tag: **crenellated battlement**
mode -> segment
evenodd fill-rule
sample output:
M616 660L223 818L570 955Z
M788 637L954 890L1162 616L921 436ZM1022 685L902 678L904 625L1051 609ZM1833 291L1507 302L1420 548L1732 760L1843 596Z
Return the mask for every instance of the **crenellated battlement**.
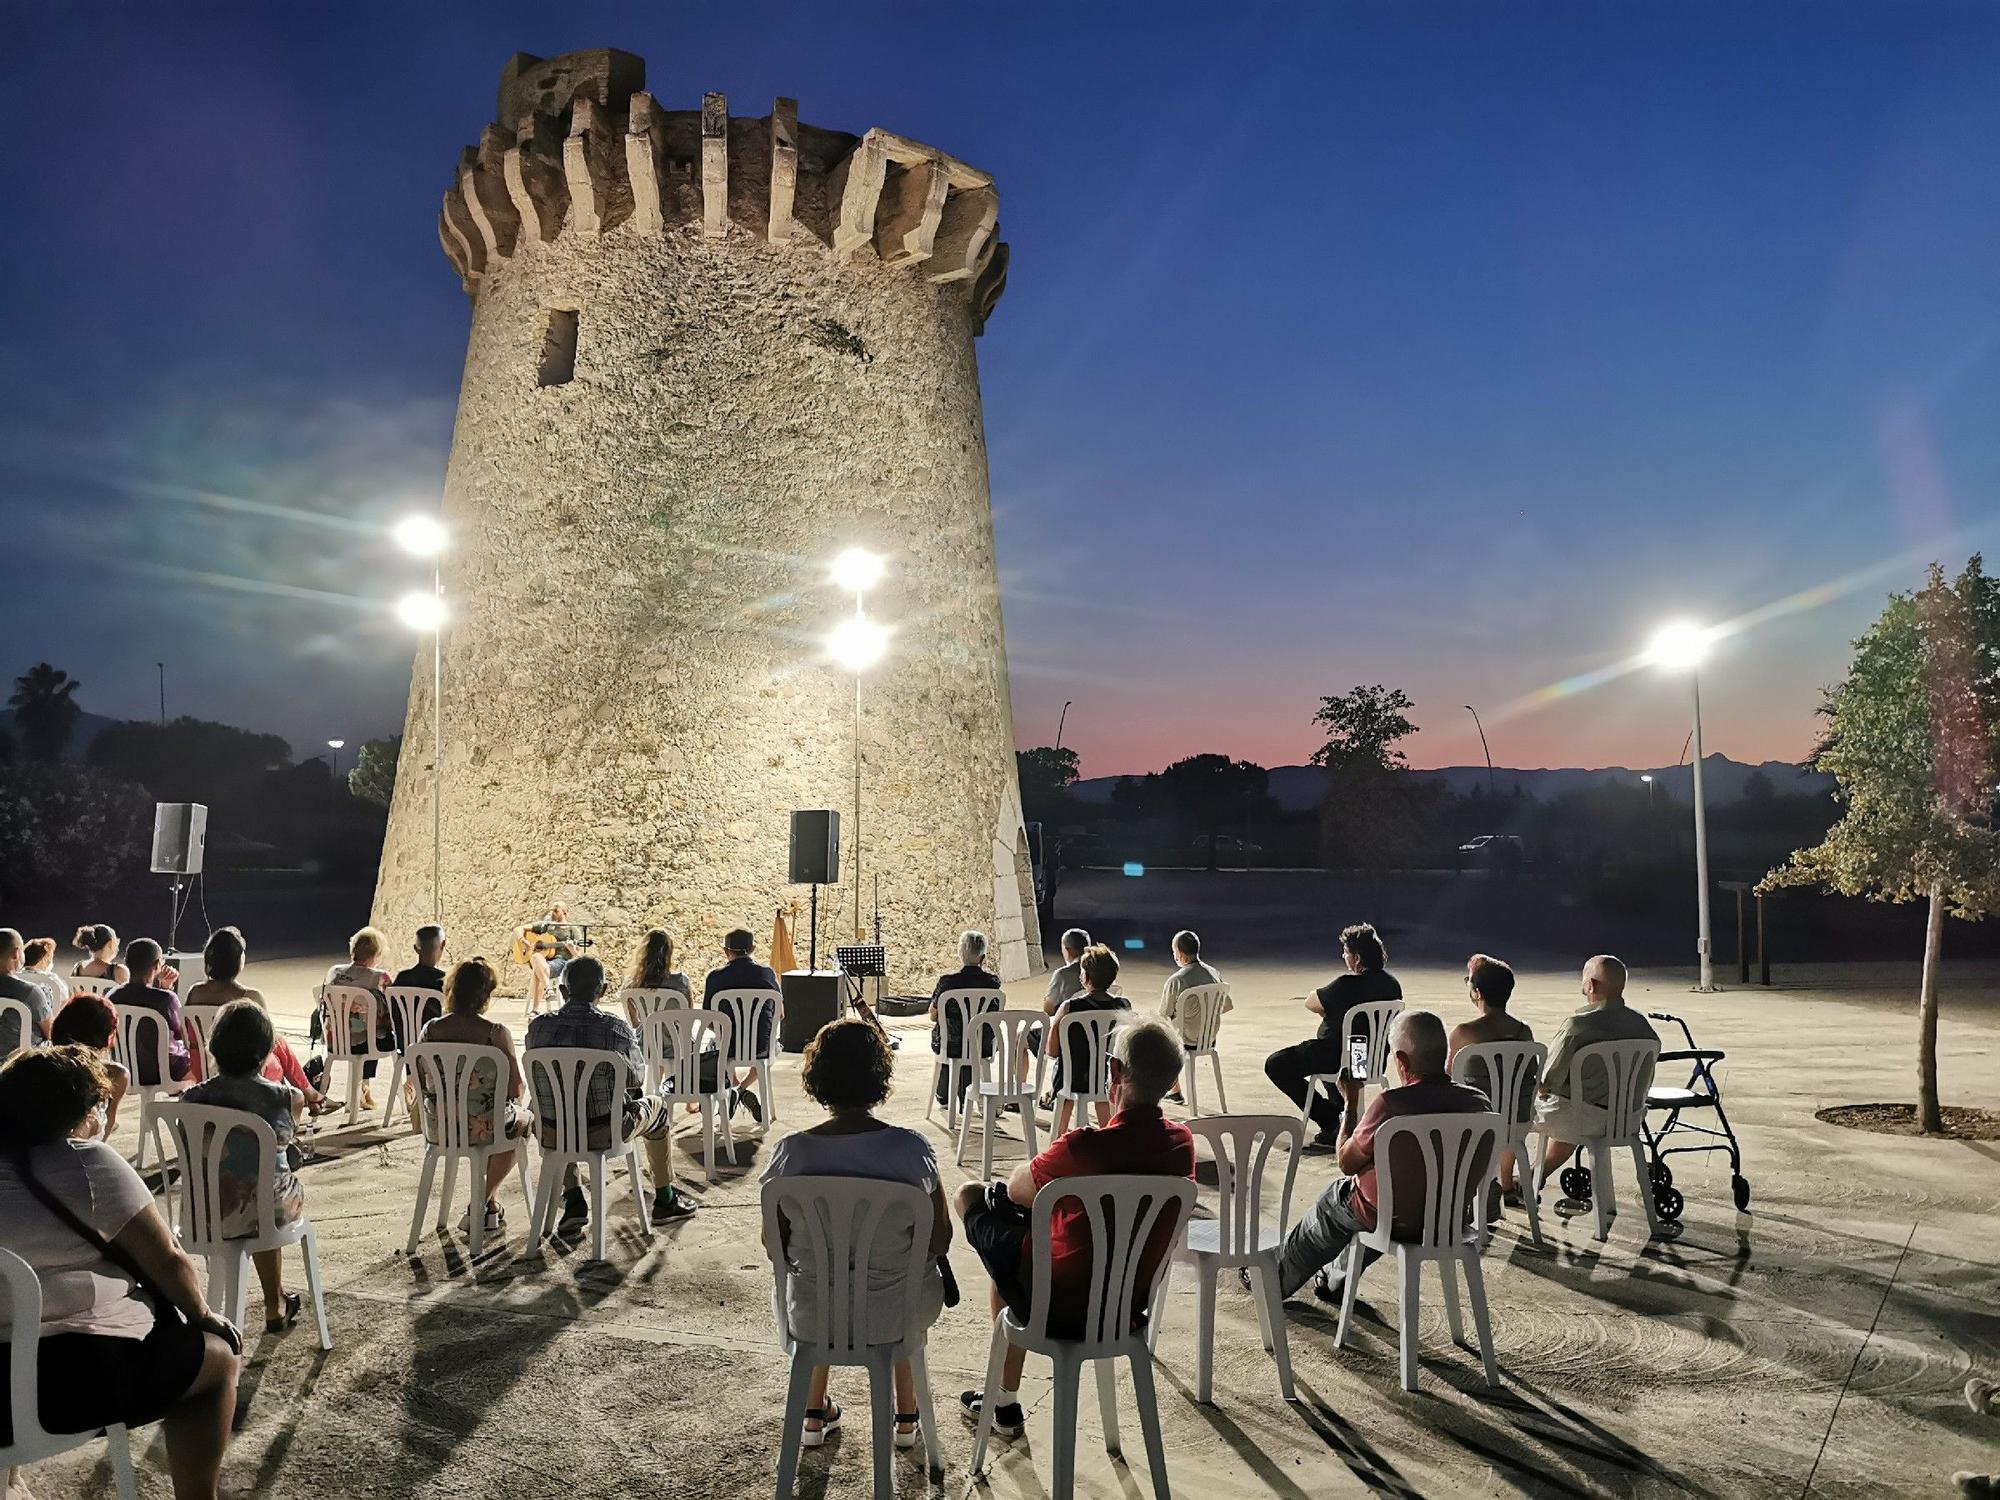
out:
M765 117L731 117L723 94L706 94L700 110L667 110L645 91L643 59L603 48L544 60L517 54L502 71L496 119L463 154L441 210L438 233L446 253L473 297L515 257L574 236L685 234L713 240L748 239L818 250L844 261L872 257L969 299L980 328L1005 287L1009 247L998 240L998 196L990 175L930 147L877 127L859 137L799 123L796 100L779 98Z

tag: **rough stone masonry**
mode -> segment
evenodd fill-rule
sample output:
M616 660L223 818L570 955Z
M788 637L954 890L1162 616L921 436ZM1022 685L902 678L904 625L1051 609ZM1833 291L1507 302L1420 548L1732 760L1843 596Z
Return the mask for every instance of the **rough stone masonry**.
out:
M1008 979L1042 967L1019 799L974 342L1006 281L992 179L942 152L876 128L859 137L802 124L789 98L760 118L732 118L718 93L696 110L664 110L645 89L642 59L609 49L507 63L495 120L462 156L438 222L442 242L472 301L472 324L442 509L454 540L443 561L442 910L456 955L500 956L515 927L565 899L616 973L637 934L663 924L698 973L736 924L767 935L774 910L808 894L785 883L790 810L840 807L852 845L853 677L824 658L823 636L853 604L827 580L827 561L854 544L883 554L889 568L867 607L894 631L889 656L865 678L862 913L871 922L877 888L893 988L912 987L953 966L959 930L986 929ZM431 652L420 651L373 912L394 940L431 915ZM853 890L822 890L821 948L852 936Z

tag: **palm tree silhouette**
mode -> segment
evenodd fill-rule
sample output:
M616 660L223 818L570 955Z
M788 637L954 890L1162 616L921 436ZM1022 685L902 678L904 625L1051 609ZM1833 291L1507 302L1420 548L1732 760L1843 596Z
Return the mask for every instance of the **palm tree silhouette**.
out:
M16 679L15 690L8 702L15 711L15 725L27 760L51 763L62 756L81 711L73 697L80 683L44 661Z

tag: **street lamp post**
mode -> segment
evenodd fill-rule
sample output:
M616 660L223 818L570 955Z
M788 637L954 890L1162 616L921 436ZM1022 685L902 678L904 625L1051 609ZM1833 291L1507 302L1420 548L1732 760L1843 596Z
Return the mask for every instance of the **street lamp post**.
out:
M398 613L407 627L431 634L433 649L433 731L431 791L432 833L432 922L441 923L442 649L442 633L447 616L441 581L441 556L449 536L442 524L432 517L419 515L406 519L395 528L395 538L401 549L414 556L430 558L433 569L430 594L413 593L399 602Z
M1489 798L1494 794L1494 772L1490 751L1483 727L1476 710L1471 704L1463 705L1474 719L1482 745L1482 750L1488 772L1488 782Z
M1666 669L1687 671L1691 685L1693 722L1691 731L1695 846L1698 892L1698 940L1699 976L1696 992L1709 993L1716 989L1713 981L1708 858L1703 773L1703 758L1699 668L1714 638L1708 629L1689 623L1677 623L1663 628L1655 636L1648 653L1649 660Z
M1072 707L1072 701L1066 699L1059 717L1058 731L1054 744L1054 749L1060 752L1068 708Z
M835 585L854 594L855 608L853 617L838 624L827 640L828 650L835 661L854 674L853 745L853 825L850 843L850 861L854 890L854 932L857 943L866 935L862 920L862 675L886 653L888 630L865 617L864 593L881 579L885 567L882 558L857 546L843 551L833 561L831 572Z
M344 739L335 738L325 741L331 753L329 758L331 770L330 785L330 811L338 807L338 781L339 753L346 743Z
M1649 794L1649 814L1656 806L1656 794L1655 777L1648 773L1640 775L1640 780L1647 786Z

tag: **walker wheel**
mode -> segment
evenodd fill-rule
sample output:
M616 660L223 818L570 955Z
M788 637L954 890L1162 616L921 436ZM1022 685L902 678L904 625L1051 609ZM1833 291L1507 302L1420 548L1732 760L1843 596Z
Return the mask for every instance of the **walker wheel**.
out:
M1684 1197L1680 1191L1670 1186L1664 1186L1655 1188L1654 1198L1656 1215L1662 1220L1669 1222L1679 1222L1684 1211Z
M1651 1181L1657 1188L1670 1188L1673 1184L1673 1176L1669 1166L1662 1158L1652 1162L1650 1169Z
M1575 1201L1585 1201L1591 1197L1592 1186L1590 1169L1571 1165L1562 1169L1559 1179L1560 1185L1566 1198Z
M1739 1212L1747 1212L1751 1199L1751 1187L1747 1178L1738 1173L1732 1176L1732 1189L1735 1205Z

